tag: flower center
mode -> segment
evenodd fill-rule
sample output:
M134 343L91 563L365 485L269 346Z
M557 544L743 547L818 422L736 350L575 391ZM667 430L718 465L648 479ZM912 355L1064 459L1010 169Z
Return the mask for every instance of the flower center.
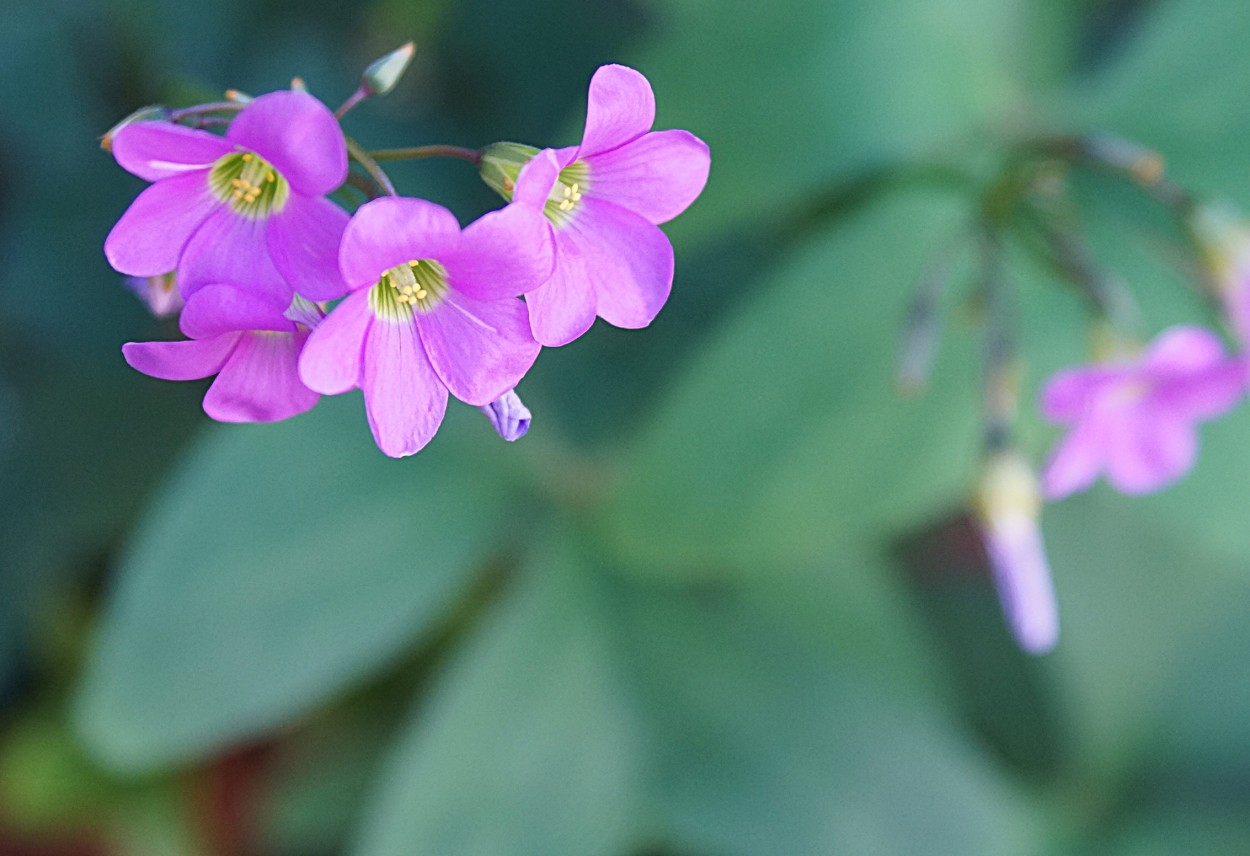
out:
M210 171L208 180L211 191L221 200L229 204L235 212L242 216L252 218L264 218L283 209L290 194L289 184L268 162L250 152L235 152L220 157Z
M562 227L571 221L575 212L580 206L583 194L587 191L589 184L589 168L584 161L578 160L561 170L544 206L544 214L556 227Z
M385 271L370 292L370 306L377 317L392 321L406 321L411 319L414 311L428 313L438 306L449 289L446 269L436 261L427 259L409 261Z

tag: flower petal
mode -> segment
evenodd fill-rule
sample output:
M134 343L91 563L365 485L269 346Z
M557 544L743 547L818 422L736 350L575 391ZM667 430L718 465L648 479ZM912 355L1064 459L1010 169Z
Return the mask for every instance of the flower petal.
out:
M335 307L311 334L300 357L299 371L302 382L311 389L324 394L340 394L361 384L364 345L373 317L368 305L368 292L361 291L351 295Z
M296 192L308 196L321 196L338 188L346 178L348 166L345 140L338 122L328 108L309 93L293 90L283 90L262 95L253 100L232 122L225 137L231 142L255 152L278 170Z
M224 422L270 422L282 420L311 409L319 399L319 395L302 384L297 372L298 355L308 333L249 332L242 335L237 347L228 359L204 398L203 405L205 412L214 419Z
M1176 326L1163 331L1153 341L1143 358L1143 369L1152 376L1187 374L1215 365L1225 359L1224 346L1219 337L1211 331L1197 326Z
M229 332L260 330L294 332L296 326L284 316L285 307L246 291L227 285L209 285L195 291L188 299L179 320L180 328L185 335L195 339L201 339Z
M460 400L475 406L486 406L517 384L533 364L540 350L530 331L525 304L514 298L491 301L476 301L451 291L433 312L416 314L415 318L425 352L443 384Z
M554 150L548 149L542 151L523 166L519 173L513 193L513 201L522 205L542 211L559 174L561 167Z
M1089 488L1097 478L1103 466L1105 454L1105 443L1099 421L1095 419L1085 419L1075 425L1053 451L1044 471L1042 480L1044 496L1049 500L1057 500Z
M185 247L179 267L179 285L186 297L207 284L223 283L247 290L271 302L289 306L293 290L276 269L268 251L266 234L267 222L264 218L251 218L239 215L226 205L220 205L204 222Z
M458 252L461 241L461 229L455 216L445 208L421 199L387 197L367 203L356 211L345 230L339 252L340 269L349 287L354 290L375 284L384 272L409 260L432 259L438 260Z
M161 180L145 189L134 201L111 230L104 243L104 253L110 265L119 272L143 277L163 275L178 268L184 249L192 237L219 204L209 190L206 173L197 172Z
M1133 371L1124 367L1106 365L1067 369L1056 374L1049 379L1040 396L1041 412L1051 422L1070 422L1080 419L1090 408L1109 383L1121 381Z
M585 261L564 233L556 231L557 262L551 278L542 286L525 296L533 338L544 346L558 347L577 339L592 326L596 316L596 298L585 268Z
M645 327L653 320L668 299L674 272L673 247L660 229L637 214L602 200L584 198L581 209L562 232L568 243L575 247L587 281L595 292L597 314L612 325L632 329ZM569 253L565 252L557 263L562 265Z
M267 232L268 248L275 267L291 287L301 295L315 301L336 299L349 291L339 271L338 251L349 217L345 211L325 198L314 198L292 195L281 212L270 217Z
M428 361L414 324L376 319L370 327L364 346L364 371L362 382L368 418L376 443L383 452L392 457L411 455L424 447L435 434L444 416L447 400L447 390Z
M651 130L655 111L654 98L650 84L640 72L624 66L612 64L600 67L593 76L589 86L587 119L578 156L582 159L624 144Z
M124 127L113 136L112 152L119 165L136 176L152 182L196 170L207 170L222 156L231 152L234 147L224 138L211 133L166 122L139 122Z
M703 141L686 131L672 130L648 133L620 147L586 159L589 172L587 193L607 200L636 213L655 224L667 222L683 212L703 190L709 174L710 158L708 147Z
M1112 487L1123 493L1136 495L1153 492L1180 478L1192 467L1196 459L1198 442L1196 428L1190 423L1150 407L1148 402L1139 402L1137 406L1122 408L1106 418L1106 436L1107 478Z
M1153 406L1171 413L1182 420L1191 421L1203 421L1222 415L1239 402L1246 395L1247 381L1247 365L1243 359L1224 359L1220 363L1186 377L1171 379L1160 383L1152 392L1150 398Z
M219 372L241 337L241 333L228 333L218 336L197 340L141 342L122 345L123 356L131 367L150 376L167 380L192 380L207 377Z
M456 290L476 300L496 300L512 298L537 288L550 278L554 265L554 238L550 224L541 213L523 205L511 204L502 209L487 213L465 229L459 251L445 257L444 261Z

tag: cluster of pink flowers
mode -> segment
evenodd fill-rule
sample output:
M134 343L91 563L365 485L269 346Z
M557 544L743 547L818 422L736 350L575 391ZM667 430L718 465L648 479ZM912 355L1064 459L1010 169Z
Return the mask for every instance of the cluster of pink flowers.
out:
M653 132L654 102L650 84L638 71L608 64L592 76L584 137L577 147L541 150L510 144L486 148L478 157L483 176L494 187L500 170L509 174L505 206L462 228L451 211L426 200L384 194L349 213L329 198L349 178L349 148L335 113L302 89L268 93L245 103L221 135L166 120L132 122L110 135L111 149L121 167L150 182L104 241L107 261L148 295L155 312L176 312L185 341L127 343L122 352L131 366L154 377L180 381L217 375L204 399L205 412L221 421L276 421L307 411L323 396L361 388L373 437L387 456L411 455L427 444L441 424L449 394L483 410L501 436L511 441L526 432L531 416L514 391L544 346L564 345L583 334L598 316L619 327L638 328L649 324L667 300L674 273L672 246L658 226L691 205L706 183L710 162L706 144L684 130ZM506 164L491 155L492 150L509 152Z

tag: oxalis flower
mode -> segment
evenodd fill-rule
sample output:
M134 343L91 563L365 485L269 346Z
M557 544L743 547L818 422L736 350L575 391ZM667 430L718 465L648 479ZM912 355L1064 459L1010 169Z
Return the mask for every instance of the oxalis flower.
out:
M544 213L557 262L550 281L526 297L533 336L545 346L566 345L588 330L597 315L617 327L638 328L648 325L664 305L671 290L674 267L672 244L657 226L677 216L691 204L706 184L711 159L704 142L685 130L651 131L655 110L652 89L643 74L618 64L598 68L590 83L586 124L580 146L543 151L513 143L495 144L484 149L481 166L482 177L504 197Z
M285 306L296 291L309 299L322 300L344 291L338 272L336 250L349 215L323 196L343 184L347 173L346 145L337 121L327 108L308 93L293 90L268 93L250 102L231 123L224 137L166 122L134 122L115 132L111 150L122 168L154 183L137 197L108 235L104 248L108 261L117 271L139 277L161 276L175 270L184 297L211 283L231 283Z
M347 227L340 250L341 275L352 292L311 336L300 360L300 374L307 386L324 394L337 394L358 387L363 391L369 423L379 448L392 458L416 453L432 438L444 415L449 392L470 405L487 407L513 388L532 365L540 349L530 334L525 307L517 296L540 285L551 274L552 256L542 217L515 204L486 215L462 231L454 216L444 208L417 198L382 198L360 207Z
M1198 450L1197 425L1230 409L1245 394L1245 365L1226 356L1219 337L1199 327L1181 326L1167 329L1135 360L1068 369L1053 377L1042 392L1041 407L1049 420L1070 425L1070 430L1052 454L1044 472L1044 489L1048 498L1057 499L1088 488L1104 470L1110 486L1128 495L1152 492L1183 476L1193 465Z
M296 296L287 308L243 290L227 285L206 285L188 298L179 320L182 330L191 339L182 341L129 343L123 346L123 356L132 367L151 376L168 380L194 380L217 374L203 401L205 413L222 422L270 422L285 419L311 409L320 397L298 379L297 360L311 330L319 324L324 314L316 305Z

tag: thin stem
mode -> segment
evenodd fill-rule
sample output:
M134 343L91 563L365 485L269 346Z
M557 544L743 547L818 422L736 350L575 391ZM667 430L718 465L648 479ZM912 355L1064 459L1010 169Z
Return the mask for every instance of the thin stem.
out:
M381 190L391 196L399 196L389 178L379 166L371 155L350 137L345 136L346 145L349 153L365 170Z
M341 120L347 113L371 94L364 86L360 86L347 100L334 111L335 117Z
M481 151L458 146L446 145L428 145L422 146L389 149L375 150L368 153L370 157L376 161L415 159L421 159L443 157L461 159L477 165L481 157Z
M235 101L227 101L223 102L215 102L184 108L170 112L170 120L175 122L209 113L230 111L235 112L242 110L247 104Z

